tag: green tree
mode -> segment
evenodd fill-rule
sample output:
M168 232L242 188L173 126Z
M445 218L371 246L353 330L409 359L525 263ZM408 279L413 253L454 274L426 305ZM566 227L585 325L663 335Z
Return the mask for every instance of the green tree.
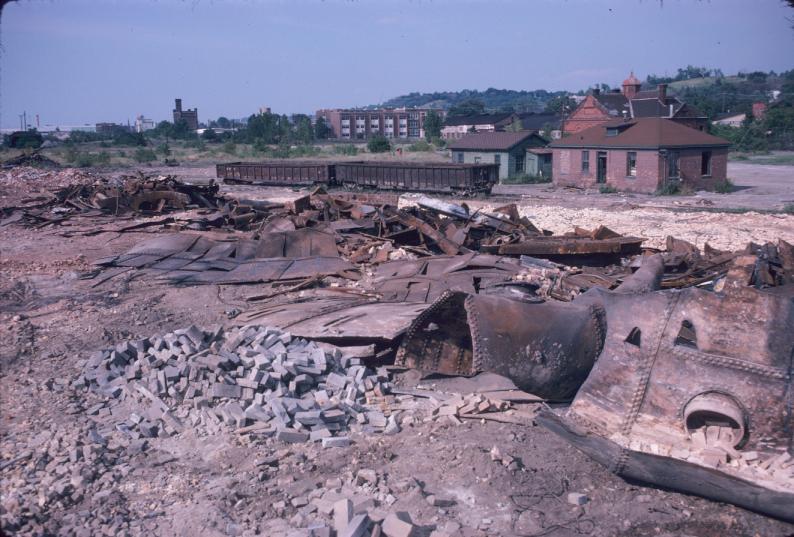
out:
M190 127L186 121L180 120L174 124L173 128L173 132L172 137L178 139L191 139L196 137L195 133Z
M577 105L575 100L566 95L561 96L557 96L553 98L546 104L545 113L552 113L559 114L565 106L565 113L567 114L573 111Z
M323 139L327 139L332 135L331 130L326 121L324 117L321 116L316 119L314 127L314 132L315 138L319 140Z
M441 136L442 124L443 123L440 115L434 110L430 110L426 115L424 121L425 138L428 142L434 138L438 138Z
M292 129L290 137L292 141L302 144L310 144L314 138L314 130L311 123L311 119L308 115L302 114L294 114L292 117Z
M468 99L470 100L465 100L456 105L451 106L448 111L448 115L456 117L463 116L472 116L485 113L485 106L482 100L476 99Z
M522 130L523 130L523 125L520 119L516 119L516 120L506 126L505 127L505 131L510 132L518 132Z
M266 144L276 144L280 142L279 119L277 115L269 113L262 114L256 114L249 117L247 126L245 130L245 137L251 142L260 139Z
M208 129L205 129L201 136L201 139L207 142L215 142L218 140L218 136L216 132L211 128L206 128Z
M43 143L43 136L34 129L31 129L27 131L16 131L11 134L8 139L8 147L23 149L35 149L40 147Z
M391 150L391 145L388 139L382 136L375 136L370 138L367 144L367 149L372 153L378 153L387 152Z
M215 122L218 128L227 129L231 128L232 127L232 123L231 122L228 118L221 116Z

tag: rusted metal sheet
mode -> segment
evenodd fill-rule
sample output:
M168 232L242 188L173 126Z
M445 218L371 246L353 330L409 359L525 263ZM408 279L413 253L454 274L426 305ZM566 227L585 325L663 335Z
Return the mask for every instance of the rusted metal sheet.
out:
M307 228L295 231L269 233L261 240L242 239L228 242L217 242L198 235L185 233L168 235L143 242L121 255L97 260L96 265L108 267L130 267L144 270L153 277L182 284L223 283L248 283L303 279L320 275L351 275L355 268L350 262L339 257L333 235Z
M387 214L393 214L396 220L408 227L417 230L425 236L433 241L445 254L454 255L460 251L460 245L456 244L450 240L441 233L435 229L429 224L403 210L395 210L387 212Z
M495 296L472 295L458 292L446 292L416 320L407 334L397 354L396 364L421 370L458 375L471 375L484 371L501 374L509 378L521 389L549 399L564 399L572 397L586 377L600 351L604 328L602 310L596 306L580 306L551 303L533 304Z
M735 504L794 522L794 458L792 454L792 372L794 365L794 286L758 290L751 286L758 261L756 256L738 257L725 279L721 294L696 288L645 292L654 286L661 271L658 263L637 278L649 284L620 286L615 293L593 288L574 303L604 307L608 327L602 354L571 405L561 417L548 412L543 423L618 474Z
M375 341L390 342L402 335L410 326L416 317L430 305L423 303L406 303L381 302L365 297L345 295L340 293L316 292L286 303L272 305L248 312L240 316L236 321L243 323L255 322L281 328L295 335L306 338L334 342L343 341L349 344L362 344Z
M523 288L525 284L515 281L515 276L521 272L521 267L512 259L480 254L470 253L459 256L436 256L414 260L401 260L381 264L375 272L372 287L383 300L394 301L434 302L447 290L460 291L473 294L482 293L508 294L508 291L500 286L512 285Z

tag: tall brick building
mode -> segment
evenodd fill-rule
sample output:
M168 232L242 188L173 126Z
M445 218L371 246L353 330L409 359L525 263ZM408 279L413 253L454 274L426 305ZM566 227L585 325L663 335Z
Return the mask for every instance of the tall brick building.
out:
M175 101L175 107L173 111L173 119L174 125L180 121L185 121L190 129L191 130L197 130L199 127L197 108L182 110L182 100L178 97Z
M387 138L411 138L416 139L424 137L424 121L427 114L432 109L422 108L397 108L395 109L373 109L369 110L349 109L324 109L316 111L315 118L323 118L331 130L333 138L352 140L365 140L378 134ZM445 112L441 110L434 110L444 119Z
M673 96L667 95L667 84L659 84L655 90L641 90L642 83L632 72L622 85L622 89L604 93L596 88L583 100L564 122L563 129L564 134L576 133L595 126L620 118L636 119L641 118L665 118L699 130L704 130L709 119L697 109Z
M726 140L686 126L667 118L640 118L636 119L615 119L570 135L549 144L553 151L553 182L559 186L594 187L603 184L624 191L652 193L667 182L675 182L696 189L714 190L715 185L726 180L727 170L727 157L730 143Z

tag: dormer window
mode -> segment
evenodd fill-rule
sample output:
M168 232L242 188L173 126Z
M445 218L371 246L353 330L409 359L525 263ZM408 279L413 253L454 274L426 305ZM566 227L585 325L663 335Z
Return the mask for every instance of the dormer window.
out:
M606 131L606 135L609 137L617 136L619 133L619 129L617 128L607 128Z

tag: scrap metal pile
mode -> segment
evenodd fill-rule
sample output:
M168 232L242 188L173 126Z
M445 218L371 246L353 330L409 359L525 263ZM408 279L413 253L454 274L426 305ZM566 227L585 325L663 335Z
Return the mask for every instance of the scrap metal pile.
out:
M794 366L794 246L782 240L764 245L751 244L742 252L725 252L669 238L664 252L642 247L642 238L622 236L604 227L555 236L519 216L514 204L486 211L423 197L413 206L367 203L319 189L312 194L262 211L261 222L250 235L213 238L187 231L159 236L114 257L98 260L98 284L121 272L180 285L264 283L235 322L281 328L297 338L343 346L367 346L369 364L393 364L430 373L470 375L485 371L507 376L520 388L546 401L574 401L565 411L545 411L539 421L618 474L736 504L791 521L794 487L792 370Z
M280 205L267 202L229 199L218 194L219 188L212 180L207 184L189 184L170 176L146 176L140 172L136 175L110 179L103 177L90 182L60 188L23 201L20 205L3 208L1 226L18 223L33 227L60 226L64 234L93 234L109 231L123 232L140 230L148 227L170 225L179 229L199 230L221 227L247 230L263 219L271 207ZM146 219L127 224L119 222L130 221L135 217ZM162 217L165 213L172 216Z

